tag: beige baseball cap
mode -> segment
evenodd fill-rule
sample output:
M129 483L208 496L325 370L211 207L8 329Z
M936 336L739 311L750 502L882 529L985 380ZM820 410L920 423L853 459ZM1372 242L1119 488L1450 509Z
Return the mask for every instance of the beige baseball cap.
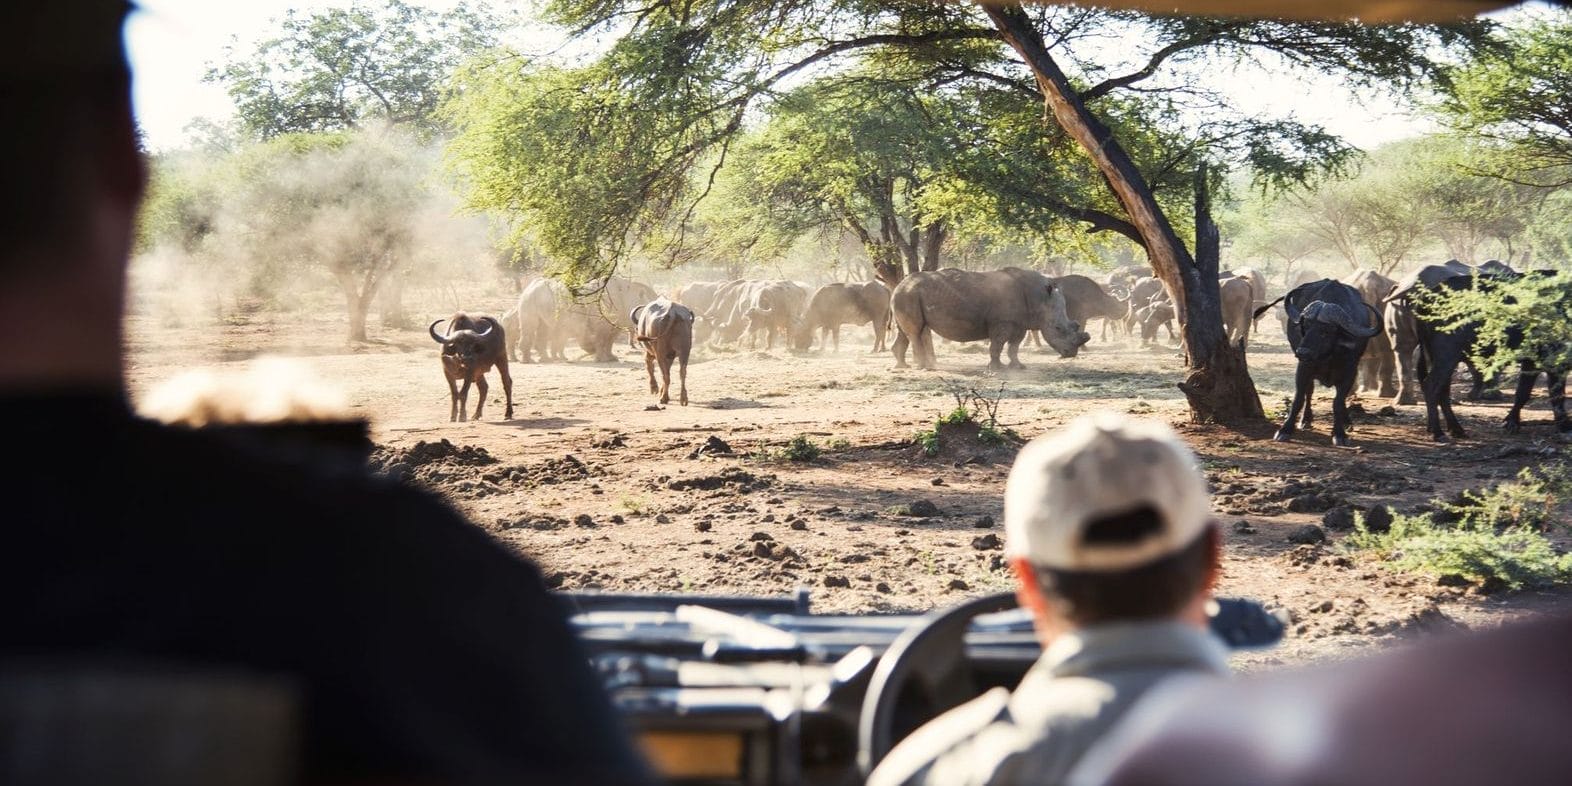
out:
M1085 416L1062 428L1032 440L1019 452L1006 484L1005 503L1006 554L1046 568L1075 571L1121 571L1135 568L1172 554L1191 544L1210 524L1210 505L1206 481L1191 450L1168 425L1109 413ZM1148 506L1158 513L1163 526L1140 540L1112 543L1086 543L1084 535L1088 523Z

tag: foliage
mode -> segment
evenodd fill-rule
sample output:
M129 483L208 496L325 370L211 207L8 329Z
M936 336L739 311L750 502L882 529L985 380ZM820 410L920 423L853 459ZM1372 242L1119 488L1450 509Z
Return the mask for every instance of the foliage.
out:
M1345 542L1348 549L1370 552L1399 570L1445 575L1459 575L1478 582L1498 582L1511 589L1541 587L1572 582L1572 554L1560 554L1542 531L1555 522L1554 511L1572 489L1566 466L1558 464L1538 469L1524 468L1515 479L1487 489L1465 492L1456 503L1440 503L1442 515L1428 513L1414 516L1395 513L1389 531L1372 531L1361 514L1356 515L1354 532Z
M657 231L670 211L695 187L686 174L723 130L710 124L684 122L678 106L703 99L682 93L661 94L632 90L611 77L610 63L578 70L517 65L509 61L459 74L460 91L446 113L461 131L448 147L450 169L463 185L468 208L511 216L513 245L533 238L552 258L544 272L571 285L601 279L613 272L633 241ZM685 164L665 171L651 170L648 161L680 158Z
M924 455L931 457L937 455L940 449L942 432L954 429L975 430L976 439L983 444L997 446L1021 442L1021 437L1012 429L998 422L998 410L1003 397L1003 385L992 392L981 392L973 388L951 391L956 403L955 409L938 417L932 428L920 431L913 435L912 441L923 448Z
M472 221L453 216L451 196L431 190L426 179L436 164L434 152L395 129L377 128L354 132L282 135L267 141L241 144L231 153L191 151L161 155L153 160L151 186L138 226L138 253L159 259L166 286L194 278L204 283L211 300L227 292L272 300L282 294L301 294L310 281L326 278L345 296L352 340L364 340L367 311L395 274L417 280L440 277L467 257L486 254L485 232ZM402 310L394 297L381 301L384 324Z
M1042 121L1043 98L982 8L961 4L873 4L833 0L710 2L647 5L617 0L555 0L544 5L544 17L582 38L615 36L604 56L574 69L507 63L466 71L450 116L460 132L453 156L473 209L502 212L538 230L538 240L571 280L603 275L636 251L680 259L683 243L719 235L692 231L695 205L706 194L733 193L714 182L749 134L755 110L790 112L790 100L762 106L810 73L819 95L885 90L907 90L907 106L956 100L970 111L935 114L933 133L964 138L953 165L969 176L942 179L910 201L924 205L924 221L941 216L958 230L965 219L980 225L974 234L1078 225L1140 237L1082 151ZM1065 64L1085 100L1117 135L1157 191L1165 209L1186 210L1192 176L1202 159L1251 164L1263 184L1279 188L1346 165L1353 150L1321 128L1234 112L1212 87L1216 73L1230 69L1284 66L1341 73L1352 83L1408 87L1434 74L1432 55L1477 36L1479 25L1462 29L1161 17L1074 7L1024 10ZM855 150L795 150L846 161L887 140L863 137ZM1141 43L1126 57L1106 46L1111 37ZM805 215L786 211L787 223Z
M1477 261L1488 245L1509 258L1529 250L1536 225L1564 223L1565 212L1546 211L1547 191L1479 174L1478 162L1512 155L1500 146L1452 135L1435 135L1394 142L1372 152L1352 177L1327 181L1279 195L1252 194L1237 205L1225 223L1238 229L1235 247L1246 254L1266 256L1291 265L1321 250L1333 251L1353 269L1365 266L1388 274L1439 244L1449 257Z
M808 462L817 459L821 453L821 449L805 435L797 435L781 450L780 456L787 460L795 462Z
M807 85L773 102L768 123L736 144L731 165L723 169L720 180L724 195L730 197L730 213L719 218L764 230L761 234L787 241L815 229L833 228L851 232L860 240L880 278L894 284L904 274L937 267L937 253L948 231L943 218L928 207L927 193L949 175L945 167L959 152L956 115L966 107L942 95L919 95L901 86L866 79L853 81L825 80ZM742 233L732 232L750 246L752 240Z
M1513 366L1523 359L1530 359L1542 368L1572 368L1572 272L1527 275L1508 280L1476 275L1467 289L1420 290L1413 294L1416 313L1439 321L1450 329L1468 323L1477 323L1477 342L1472 351L1474 362L1487 374L1494 374Z
M812 462L820 457L823 450L806 435L796 435L784 446L775 450L761 449L750 456L756 460L771 461L788 461L802 463Z
M1572 185L1572 91L1567 90L1567 75L1572 72L1572 17L1553 11L1515 29L1505 30L1496 46L1482 50L1475 59L1447 71L1444 96L1439 106L1441 116L1460 132L1488 137L1511 146L1522 155L1496 161L1485 169L1508 179L1541 185Z
M271 139L280 135L356 129L370 120L408 126L426 138L442 130L435 115L449 77L461 61L496 45L500 16L486 5L459 5L442 13L397 0L384 0L380 6L356 2L345 8L331 8L305 13L290 9L277 24L278 30L247 53L228 48L223 63L208 70L206 80L224 85L236 106L242 129L256 138Z

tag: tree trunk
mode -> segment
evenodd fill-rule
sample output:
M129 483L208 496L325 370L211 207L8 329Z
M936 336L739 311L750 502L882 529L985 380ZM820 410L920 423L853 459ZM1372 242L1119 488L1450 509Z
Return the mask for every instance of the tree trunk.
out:
M349 324L348 341L353 342L364 342L368 340L366 326L370 301L351 288L345 288L347 300Z
M866 246L875 277L884 284L892 289L903 279L905 274L902 257L899 250L887 244L871 244Z
M1198 254L1192 257L1157 203L1151 189L1109 129L1087 109L1044 44L1040 34L1018 4L982 6L1006 42L1018 52L1033 73L1045 99L1046 110L1094 162L1144 240L1153 269L1174 296L1181 321L1188 376L1178 387L1187 396L1193 421L1242 425L1261 421L1265 416L1246 365L1243 349L1229 346L1223 329L1218 281L1217 229L1207 213L1204 182L1199 177L1197 194Z
M402 329L412 327L413 321L404 306L403 298L405 286L405 276L400 270L389 274L387 284L382 290L378 305L380 324L387 328Z
M938 270L940 262L940 251L948 233L944 228L942 222L935 222L926 229L925 236L921 244L922 254L921 270L927 271Z

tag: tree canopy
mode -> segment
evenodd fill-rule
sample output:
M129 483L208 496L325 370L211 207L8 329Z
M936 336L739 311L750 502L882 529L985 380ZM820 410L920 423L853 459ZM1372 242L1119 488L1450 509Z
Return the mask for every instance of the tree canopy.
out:
M1500 176L1545 186L1572 185L1572 91L1567 88L1572 69L1572 17L1562 13L1553 13L1502 33L1498 45L1482 51L1478 57L1446 71L1445 91L1440 107L1443 117L1459 131L1492 139L1513 149L1518 155L1484 162L1484 169Z
M1489 176L1479 170L1478 161L1501 161L1516 153L1499 142L1453 134L1438 134L1393 142L1368 154L1354 174L1277 194L1251 193L1243 200L1232 223L1240 228L1238 251L1270 258L1298 260L1322 250L1339 257L1351 269L1366 267L1388 274L1418 260L1423 254L1438 254L1475 263L1493 255L1511 262L1534 256L1562 257L1553 236L1547 237L1546 227L1565 223L1565 207L1550 198L1555 191Z
M261 41L250 52L229 48L222 63L209 69L206 80L224 85L234 102L243 131L266 140L283 134L348 130L372 120L407 126L428 137L441 129L435 116L451 73L465 59L496 46L501 21L489 7L460 4L448 11L438 12L398 0L384 0L380 6L357 2L346 8L331 8L305 13L290 9L278 23L277 34Z
M630 2L557 2L546 4L545 17L578 35L617 35L604 57L579 68L563 68L509 61L467 70L449 114L461 133L453 152L473 207L510 213L537 230L543 246L565 267L601 274L645 240L692 216L693 205L760 113L790 112L792 87L809 74L822 95L832 82L883 80L912 93L953 90L989 119L1009 118L1013 126L979 123L955 129L989 148L1006 135L1047 137L1002 159L987 148L963 147L973 174L969 193L994 199L1001 219L1042 223L1050 204L1057 219L1136 235L1116 200L1100 190L1100 176L1083 160L1074 179L1061 172L1051 185L1076 184L1025 211L1014 208L1021 195L1043 192L1044 149L1069 142L1041 122L1043 95L980 9L964 5L919 3L871 6L834 0L782 3L639 4ZM1141 162L1159 191L1172 184L1166 204L1186 211L1192 172L1200 157L1249 163L1264 181L1284 186L1346 164L1354 151L1322 129L1279 118L1255 118L1231 110L1217 87L1197 75L1207 68L1251 68L1267 64L1339 71L1352 82L1408 86L1434 73L1428 45L1458 43L1477 30L1149 17L1135 13L1056 7L1030 10L1030 18L1068 61L1084 99L1108 117L1138 105L1138 114L1164 143ZM1138 54L1113 61L1108 55L1110 39L1139 43ZM1138 132L1134 123L1119 127L1123 138Z

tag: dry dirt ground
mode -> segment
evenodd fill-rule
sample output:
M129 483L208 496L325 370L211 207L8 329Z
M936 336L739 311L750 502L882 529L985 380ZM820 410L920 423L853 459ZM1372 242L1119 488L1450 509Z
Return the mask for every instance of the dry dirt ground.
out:
M1383 402L1367 399L1352 431L1356 450L1330 446L1328 399L1316 402L1319 426L1285 445L1270 441L1271 429L1250 433L1186 425L1184 402L1175 387L1181 360L1175 349L1094 340L1075 360L1023 349L1026 371L987 376L981 345L939 345L940 372L894 370L890 354L870 354L867 330L844 333L841 353L703 349L689 368L691 406L658 409L647 390L642 360L623 344L619 363L514 364L515 419L505 423L498 381L481 422L452 423L435 345L422 331L381 331L382 342L344 347L341 321L255 314L230 318L222 327L179 328L140 318L130 324L131 383L139 393L187 368L232 365L262 353L298 357L310 370L347 391L356 412L373 419L379 465L445 495L502 543L540 562L554 587L621 591L780 594L807 586L817 610L871 611L927 609L1010 587L999 550L1002 488L1013 452L950 440L930 459L909 439L955 405L955 391L1002 391L1000 420L1028 438L1094 409L1129 412L1174 423L1204 461L1227 542L1221 593L1256 598L1291 614L1291 632L1279 648L1240 657L1245 668L1332 658L1439 630L1492 625L1521 615L1572 609L1572 592L1481 593L1478 588L1439 586L1433 577L1401 575L1338 546L1346 531L1329 529L1327 543L1290 543L1294 530L1323 523L1327 510L1387 503L1401 510L1502 479L1567 451L1567 441L1552 430L1541 390L1526 414L1524 433L1507 437L1497 427L1505 401L1458 406L1472 439L1437 447L1424 436L1422 406L1376 415ZM1249 360L1268 411L1282 411L1291 384L1292 358L1274 323L1264 319ZM793 462L770 455L801 434L824 449L813 461Z

